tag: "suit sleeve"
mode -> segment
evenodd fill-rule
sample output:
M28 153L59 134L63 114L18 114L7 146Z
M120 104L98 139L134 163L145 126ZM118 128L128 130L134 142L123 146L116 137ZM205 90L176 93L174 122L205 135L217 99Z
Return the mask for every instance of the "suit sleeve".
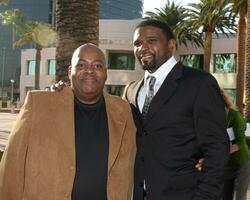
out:
M23 199L23 192L25 177L25 166L26 156L28 149L28 144L31 126L32 115L31 113L32 97L31 93L29 93L23 106L19 114L13 129L9 137L7 145L0 164L0 195L1 199L12 200L19 200Z
M128 102L130 102L128 96L128 91L132 83L136 82L134 81L131 82L125 86L122 96L122 99Z
M200 174L197 187L195 193L193 200L215 200L219 199L223 189L223 180L224 168L229 156L229 140L226 131L226 116L225 112L224 103L220 94L219 87L215 79L210 74L203 82L200 86L194 105L194 118L195 128L197 136L199 148L204 158L203 170Z

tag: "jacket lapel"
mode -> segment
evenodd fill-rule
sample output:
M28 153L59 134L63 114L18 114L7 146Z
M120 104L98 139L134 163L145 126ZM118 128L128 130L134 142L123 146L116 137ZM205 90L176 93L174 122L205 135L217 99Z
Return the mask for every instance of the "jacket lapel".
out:
M64 176L60 179L65 192L70 193L71 192L75 175L75 166L76 162L75 153L75 135L74 112L74 96L71 88L67 87L57 94L55 93L56 103L51 104L55 106L54 111L51 115L55 115L54 119L55 127L54 133L58 135L57 140L57 145L58 151L60 151L62 155L59 162L60 171L64 172ZM51 100L55 103L55 98Z
M178 85L178 84L177 80L181 77L182 73L182 65L179 63L177 63L167 76L157 93L152 100L150 105L148 113L144 122L147 123L153 116L153 115L157 113L161 108L171 97L174 93Z
M113 101L110 95L106 94L104 94L107 116L108 120L109 134L109 149L108 166L108 170L109 174L113 166L116 158L119 152L121 145L122 139L124 132L126 121L126 116L123 115L123 108L122 108Z

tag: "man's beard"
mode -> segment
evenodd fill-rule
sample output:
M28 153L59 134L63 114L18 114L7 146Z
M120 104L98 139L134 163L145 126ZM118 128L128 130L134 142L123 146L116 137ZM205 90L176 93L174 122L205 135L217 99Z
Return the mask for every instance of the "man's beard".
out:
M146 63L141 63L143 71L144 70L149 70L149 71L153 69L154 69L155 65L154 67L154 63L150 62L151 63L148 62Z

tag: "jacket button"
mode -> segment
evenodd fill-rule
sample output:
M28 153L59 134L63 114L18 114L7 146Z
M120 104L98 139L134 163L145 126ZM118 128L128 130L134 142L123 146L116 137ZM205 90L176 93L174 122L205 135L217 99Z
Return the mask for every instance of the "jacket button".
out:
M143 156L141 158L142 163L143 162L145 161L145 160Z

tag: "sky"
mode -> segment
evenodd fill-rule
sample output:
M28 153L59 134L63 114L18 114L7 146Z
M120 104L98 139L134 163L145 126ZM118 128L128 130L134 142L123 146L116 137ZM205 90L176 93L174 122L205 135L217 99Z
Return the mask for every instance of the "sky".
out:
M154 11L154 8L160 8L168 1L166 0L144 0L144 6L143 13L145 13L147 11ZM197 3L201 0L170 0L172 3L172 1L176 1L177 3L181 3L183 5L187 5L189 3Z

